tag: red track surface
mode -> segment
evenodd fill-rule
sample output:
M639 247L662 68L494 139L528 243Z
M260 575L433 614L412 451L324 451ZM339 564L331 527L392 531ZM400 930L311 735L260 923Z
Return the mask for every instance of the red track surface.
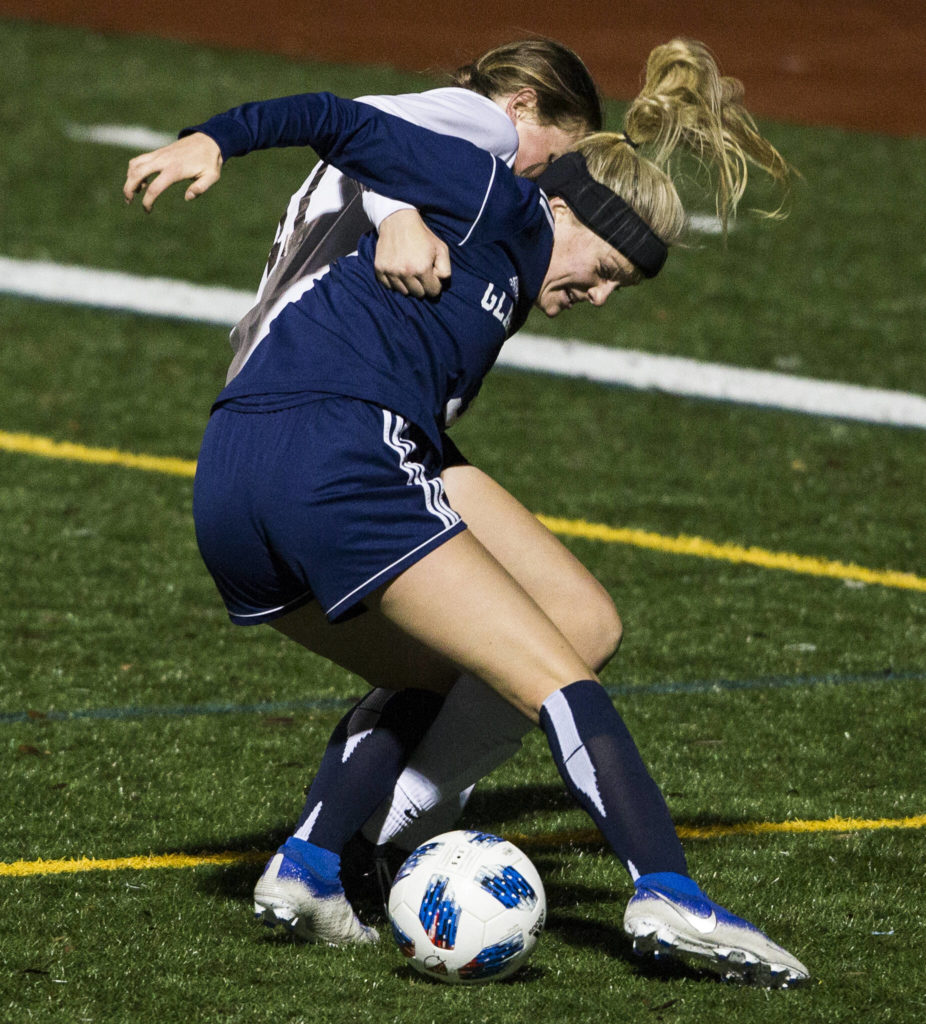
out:
M138 32L191 41L345 62L383 63L414 70L451 68L498 42L533 33L552 36L577 49L608 96L625 99L634 95L646 55L653 46L679 33L700 38L714 50L725 70L746 82L748 106L760 116L903 135L926 135L926 2L920 0L641 0L576 5L546 0L334 0L323 4L300 0L197 0L151 0L146 4L99 0L0 0L0 14L114 32Z

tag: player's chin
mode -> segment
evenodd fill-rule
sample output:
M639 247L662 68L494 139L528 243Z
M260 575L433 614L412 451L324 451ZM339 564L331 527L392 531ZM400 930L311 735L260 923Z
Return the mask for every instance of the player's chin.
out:
M542 296L536 301L535 305L549 318L554 318L569 307L568 301L565 297L555 294L546 296Z

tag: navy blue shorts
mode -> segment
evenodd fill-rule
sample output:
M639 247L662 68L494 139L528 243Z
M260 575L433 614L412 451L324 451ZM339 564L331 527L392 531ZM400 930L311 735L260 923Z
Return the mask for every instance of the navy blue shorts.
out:
M316 598L330 621L347 616L368 595L466 527L448 502L440 479L441 455L420 431L396 414L372 404L338 396L320 395L301 405L270 412L217 407L212 414L202 444L194 486L194 517L199 548L233 622L244 625L270 621Z

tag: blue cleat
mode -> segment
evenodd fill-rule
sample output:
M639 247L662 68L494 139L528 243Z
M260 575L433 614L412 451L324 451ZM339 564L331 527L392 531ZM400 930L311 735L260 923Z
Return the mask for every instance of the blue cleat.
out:
M682 875L663 873L643 876L636 881L636 893L629 902L624 915L624 930L633 941L634 952L656 956L670 956L695 968L708 970L727 980L769 988L786 988L809 980L810 974L806 967L752 924L730 912L707 897L692 880Z
M254 909L256 918L269 927L281 926L301 940L322 942L336 946L361 943L374 943L379 940L376 930L362 924L346 898L339 876L339 856L302 840L290 838L281 846L268 863L254 890Z

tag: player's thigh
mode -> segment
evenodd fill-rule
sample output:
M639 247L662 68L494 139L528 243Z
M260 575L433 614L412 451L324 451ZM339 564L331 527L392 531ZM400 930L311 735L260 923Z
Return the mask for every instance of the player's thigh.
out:
M471 465L462 464L446 467L441 476L452 507L462 516L471 532L546 613L589 665L599 670L613 656L621 640L622 624L611 597L603 586L569 550L519 501L486 473Z
M554 691L577 680L595 678L593 671L539 606L469 531L454 535L378 592L379 608L395 625L441 656L485 681L536 723L541 703Z
M447 693L459 674L459 669L445 658L403 631L373 608L346 620L331 624L317 602L312 602L270 622L273 628L313 652L322 656L365 680L369 685L399 690L411 687Z

